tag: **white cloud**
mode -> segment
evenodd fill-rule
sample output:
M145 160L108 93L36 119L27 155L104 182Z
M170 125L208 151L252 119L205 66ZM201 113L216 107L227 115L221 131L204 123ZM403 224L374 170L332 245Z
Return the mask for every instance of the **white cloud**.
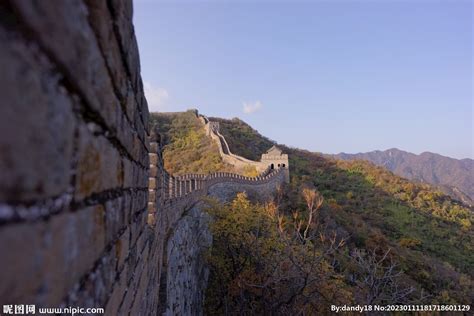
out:
M164 111L166 108L166 103L169 97L169 95L166 89L158 87L154 87L150 82L144 81L144 91L147 101L150 112L155 112Z
M259 101L256 101L252 102L243 102L243 112L247 114L255 113L255 112L260 110L263 106L263 104Z

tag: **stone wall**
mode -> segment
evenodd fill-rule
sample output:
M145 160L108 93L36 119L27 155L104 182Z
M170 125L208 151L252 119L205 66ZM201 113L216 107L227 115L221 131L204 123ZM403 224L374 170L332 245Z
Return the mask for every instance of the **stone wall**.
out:
M168 263L167 267L166 290L166 308L165 315L201 315L202 313L209 272L205 259L205 251L212 245L212 236L208 228L209 216L203 210L204 203L198 203L187 211L177 224L173 232L168 241L167 248L167 257Z
M0 304L32 304L55 307L61 306L104 307L109 315L125 314L146 315L157 308L157 260L154 233L146 224L147 207L148 147L147 135L148 111L143 92L137 46L132 25L132 5L130 1L115 0L107 1L46 1L6 0L0 2L0 88L2 96L0 111L0 250L1 257L0 282Z
M273 164L274 168L282 168L285 172L285 182L289 183L290 179L289 174L289 167L288 154L283 154L278 156L274 156L267 154L263 154L260 161L253 161L232 153L226 140L219 130L220 129L219 122L211 121L205 116L198 114L196 109L196 114L206 130L206 134L214 140L218 147L219 153L223 161L233 166L238 170L244 170L250 166L254 167L259 173L264 172L267 168Z
M224 202L232 200L238 192L246 192L251 199L263 202L270 200L278 186L285 182L285 169L271 170L267 168L259 177L246 177L231 173L219 172L206 175L200 174L188 174L174 177L166 172L163 167L162 149L159 136L152 130L150 147L153 152L150 155L149 225L156 225L157 239L155 246L158 253L158 267L159 301L158 314L173 315L201 315L208 274L208 270L204 260L204 253L212 243L212 237L207 226L209 218L203 210L206 204L204 199L209 196Z
M208 196L217 198L219 201L224 202L230 201L236 197L237 193L241 192L245 192L249 198L253 201L264 203L272 200L274 195L277 190L285 181L286 176L284 170L276 171L266 182L248 183L243 182L239 183L230 181L228 182L224 181L215 183L209 187L207 192Z
M143 91L137 45L132 24L132 4L130 0L67 0L47 1L5 0L0 2L0 89L2 96L0 111L0 305L33 304L39 307L55 307L64 306L105 308L107 315L201 314L207 275L202 254L211 241L201 203L205 196L211 195L223 200L231 199L236 192L246 190L250 195L267 198L283 180L281 171L266 171L254 179L226 173L173 177L164 171L159 136L148 132L148 110Z
M159 228L159 235L156 246L162 254L159 261L159 314L172 315L202 315L202 310L208 275L208 270L204 258L205 251L209 248L212 242L212 237L208 229L209 218L205 212L205 198L209 196L224 202L230 201L239 192L245 191L249 197L263 202L270 200L277 187L283 183L285 175L281 170L265 179L255 180L236 179L231 176L217 175L204 181L202 187L188 192L183 195L158 202L156 215L156 224ZM189 179L180 181L184 184Z
M251 199L263 202L271 200L275 191L285 180L285 173L282 169L258 178L246 178L238 175L225 173L218 173L203 177L199 175L187 175L182 179L169 182L169 188L176 182L181 189L182 195L174 196L170 194L169 199L163 201L157 205L157 222L163 235L159 240L163 254L160 269L160 314L171 315L202 315L202 310L208 275L208 269L205 263L204 254L213 241L207 225L209 218L204 211L205 207L205 197L213 197L223 202L231 201L238 192L246 192ZM196 186L192 185L193 178L197 180Z
M239 170L245 170L246 167L251 166L255 167L258 172L263 172L268 166L268 164L256 161L250 160L232 153L225 138L219 131L219 123L217 122L209 121L209 119L203 115L197 114L206 131L206 134L214 140L218 147L219 152L221 157L224 162L229 164L233 166Z

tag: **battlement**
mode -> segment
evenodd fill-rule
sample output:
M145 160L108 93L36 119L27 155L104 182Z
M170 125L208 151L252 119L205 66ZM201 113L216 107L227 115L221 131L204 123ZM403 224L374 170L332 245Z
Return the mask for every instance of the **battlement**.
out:
M149 224L153 226L156 222L156 213L158 205L163 205L172 204L181 199L186 199L190 197L205 196L211 187L217 184L240 185L254 185L258 186L267 184L275 181L275 180L283 182L286 178L285 168L274 168L270 165L256 177L248 177L233 173L225 172L217 172L205 175L201 174L191 173L178 176L174 176L164 170L162 158L162 145L158 142L159 138L153 131L150 137L150 148L152 152L149 153L150 166L149 189L149 200L148 204L149 216Z
M196 114L204 126L207 135L211 137L216 143L218 147L220 155L224 162L232 165L238 169L243 169L248 166L253 166L261 173L268 169L283 169L285 173L285 181L289 183L289 159L287 154L283 154L281 150L278 147L274 146L261 156L261 161L256 161L250 160L232 153L228 144L224 136L220 132L220 127L219 122L211 121L205 116L196 112Z

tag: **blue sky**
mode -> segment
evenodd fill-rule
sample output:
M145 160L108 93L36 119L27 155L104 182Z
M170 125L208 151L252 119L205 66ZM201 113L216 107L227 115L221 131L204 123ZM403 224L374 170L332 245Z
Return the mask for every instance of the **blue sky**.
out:
M150 111L178 111L195 108L205 115L229 118L239 117L269 138L287 145L325 153L362 152L395 147L415 153L430 151L457 158L474 158L473 147L473 8L470 1L403 0L397 1L311 1L307 2L271 1L221 1L199 2L138 0L134 2L134 23L140 51L142 73Z

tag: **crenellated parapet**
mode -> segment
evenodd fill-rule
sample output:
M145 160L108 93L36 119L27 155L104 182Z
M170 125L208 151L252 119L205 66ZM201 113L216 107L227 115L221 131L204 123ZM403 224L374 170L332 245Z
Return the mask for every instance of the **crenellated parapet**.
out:
M149 200L148 204L149 212L149 224L153 225L156 221L156 210L161 206L174 203L178 200L185 199L191 196L206 196L209 188L217 184L224 183L230 185L264 185L277 179L279 181L283 182L286 177L277 177L281 174L284 174L285 169L273 169L269 166L256 177L249 177L233 173L225 172L217 172L206 174L191 173L187 174L174 176L169 174L163 167L163 161L160 150L161 146L159 142L154 140L159 140L159 136L156 136L153 131L150 137L150 147L153 152L149 153L150 163L149 194Z
M288 155L283 153L277 146L272 146L266 153L262 154L260 161L255 161L233 154L224 136L220 132L220 127L219 122L211 121L204 115L199 114L196 109L196 114L198 118L204 126L207 135L213 139L217 145L221 157L223 161L239 169L243 169L249 166L255 167L258 172L262 173L267 169L282 169L285 173L285 181L289 183L289 162Z
M207 195L212 187L219 184L236 188L241 187L242 191L246 191L251 187L259 188L269 184L273 187L276 182L279 186L284 182L289 182L288 155L281 152L275 145L263 155L260 162L252 161L242 157L232 154L226 141L219 131L219 122L210 121L207 117L198 114L196 109L196 114L198 118L203 124L208 135L216 141L221 155L224 160L229 163L240 166L256 166L258 171L260 171L259 175L255 177L249 177L234 173L226 172L216 172L208 174L191 173L180 175L171 175L164 168L161 138L157 131L152 130L150 136L150 152L149 156L150 164L149 195L149 224L153 225L156 221L156 215L157 209L171 205L184 200L192 201Z
M158 233L157 251L162 254L158 261L159 305L158 314L200 314L202 299L207 280L205 264L199 260L202 256L195 254L200 252L202 247L208 247L212 240L207 224L205 213L201 210L203 198L208 196L216 198L221 201L229 201L239 192L245 192L253 199L264 201L269 200L280 185L284 184L286 177L285 169L272 169L270 165L256 177L250 177L228 172L217 172L209 174L190 173L181 175L171 175L164 169L161 138L153 130L150 135L150 152L149 156L150 166L149 180L148 223L149 227ZM185 295L188 303L183 305L179 295ZM181 271L175 267L181 265L190 271ZM183 284L176 279L185 279ZM197 269L202 272L196 274ZM194 284L190 289L189 284ZM192 265L188 267L190 261Z

